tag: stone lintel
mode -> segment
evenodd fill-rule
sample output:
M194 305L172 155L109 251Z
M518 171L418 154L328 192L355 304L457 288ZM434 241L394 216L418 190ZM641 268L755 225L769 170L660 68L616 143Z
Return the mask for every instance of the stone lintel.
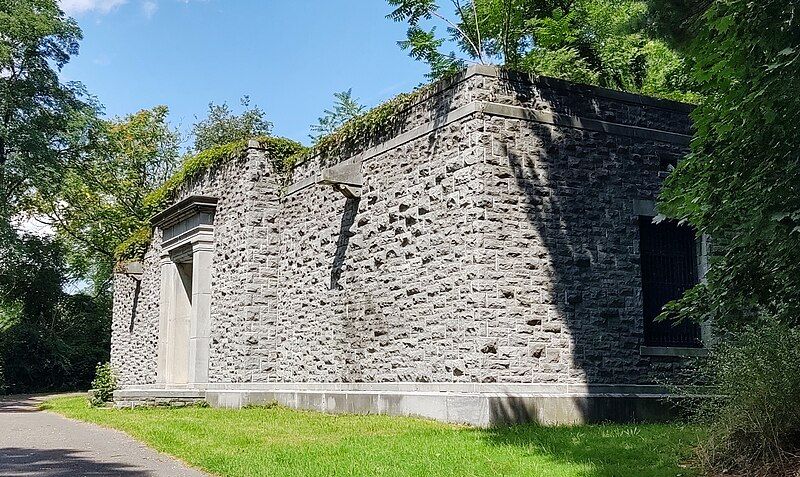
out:
M674 347L663 347L643 346L639 348L641 356L668 357L704 357L709 355L708 349L704 348Z
M133 261L122 264L118 269L122 274L137 277L141 277L144 272L144 267L142 262L138 261Z
M652 200L646 199L638 199L634 201L634 211L636 215L646 217L654 217L657 215L656 208L656 202Z
M361 171L362 161L360 157L355 157L326 168L321 171L316 182L323 185L332 185L334 189L342 193L349 198L357 198L361 196L361 189L363 180Z
M163 229L175 224L193 215L200 213L213 213L216 209L218 198L207 196L193 195L182 200L153 216L150 220L152 225Z

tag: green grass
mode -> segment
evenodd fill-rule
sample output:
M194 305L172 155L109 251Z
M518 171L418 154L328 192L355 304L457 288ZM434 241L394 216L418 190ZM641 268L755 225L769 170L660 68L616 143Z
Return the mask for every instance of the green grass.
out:
M528 425L486 430L443 424L422 419L381 416L331 415L272 407L257 407L238 410L203 408L159 408L124 410L90 408L83 397L64 397L47 401L42 408L73 418L121 430L157 449L214 474L232 476L531 476L539 477L652 476L688 476L697 474L682 465L703 433L699 428L682 425L600 425L569 427L543 427Z

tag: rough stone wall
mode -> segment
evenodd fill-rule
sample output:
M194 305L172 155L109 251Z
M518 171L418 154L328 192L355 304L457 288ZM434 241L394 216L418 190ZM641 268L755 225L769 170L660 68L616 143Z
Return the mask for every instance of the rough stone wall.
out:
M205 195L219 198L215 219L215 252L210 273L212 277L210 373L220 380L239 383L249 367L257 366L245 359L251 355L247 336L254 314L253 304L261 293L255 271L259 268L257 251L261 245L263 234L261 216L269 213L267 206L270 195L277 196L278 188L269 178L267 159L262 151L251 150L240 160L230 162L186 185L177 195L176 202L191 195ZM120 274L115 275L114 314L112 326L112 362L120 377L120 385L152 384L156 382L158 328L159 324L161 230L155 229L151 245L144 259L144 271L135 316L131 325L131 314L135 282L133 278Z
M683 104L599 88L575 84L562 80L547 78L534 79L527 74L511 73L481 75L473 76L470 100L489 101L541 111L578 116L582 118L599 120L626 125L685 134L692 134L692 123L688 114L691 110L691 106Z
M636 200L655 198L665 173L662 168L664 159L685 153L685 147L577 129L556 127L514 119L486 116L485 123L487 153L480 169L487 199L483 216L475 223L486 231L484 243L484 275L480 281L486 293L484 316L489 317L492 352L488 358L500 381L528 382L613 383L651 384L671 370L678 359L640 357L640 346L644 343Z
M144 261L146 272L141 278L140 291L136 292L136 278L116 273L114 280L114 292L111 349L111 363L117 374L120 385L145 384L155 383L156 377L156 358L158 343L160 272L158 260L151 249Z
M364 184L361 200L347 199L327 187L316 187L293 194L282 200L278 323L275 329L275 353L269 369L257 380L358 382L433 381L453 379L447 364L459 354L455 333L466 321L463 313L471 313L469 271L482 235L470 225L480 203L475 165L482 148L472 140L478 122L469 119L392 150L363 164Z
M285 195L280 185L288 181L273 175L262 152L250 149L246 158L223 167L187 187L181 197L196 194L218 196L212 275L210 381L214 383L261 382L488 382L511 383L650 383L674 369L678 359L641 357L642 327L636 199L655 199L668 165L686 153L683 145L493 115L477 112L372 156L363 163L364 186L360 200L347 199L327 186L316 185ZM453 80L403 114L396 132L407 132L477 100L685 134L691 128L686 109L592 89L478 74ZM148 253L133 332L129 331L132 279L118 275L116 282L112 356L125 385L154 382L158 318L160 238L156 236ZM323 165L311 160L295 168L288 184L313 176ZM347 151L376 145L378 139Z

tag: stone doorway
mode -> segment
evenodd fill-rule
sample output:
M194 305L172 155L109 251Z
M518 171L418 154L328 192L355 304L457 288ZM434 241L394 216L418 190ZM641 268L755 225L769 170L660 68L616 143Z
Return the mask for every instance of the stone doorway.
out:
M163 303L168 306L171 304L171 310L165 314L166 321L163 335L164 353L164 382L168 384L187 384L189 376L189 348L192 306L192 262L170 264L162 267L163 276L161 281L166 281L165 286L172 289L166 290L171 296Z
M182 386L208 382L210 327L211 279L214 244L214 229L213 224L216 202L215 198L193 196L171 207L153 218L152 223L162 231L161 278L161 294L159 304L159 325L157 371L157 380L159 384Z

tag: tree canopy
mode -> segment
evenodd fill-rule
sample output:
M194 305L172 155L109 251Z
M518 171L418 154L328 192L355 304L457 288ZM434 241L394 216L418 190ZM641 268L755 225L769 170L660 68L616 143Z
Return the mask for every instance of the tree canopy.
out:
M693 16L661 16L677 20L672 39L683 44L694 66L695 79L708 99L695 110L693 117L697 129L690 156L679 164L666 183L660 208L663 213L686 220L716 239L718 256L709 273L707 284L697 288L677 307L696 318L715 318L717 322L733 324L750 321L762 311L794 324L800 324L800 157L800 132L796 118L800 112L796 81L800 76L800 31L796 1L766 0L755 3L739 0L718 0L714 2L695 2L689 11L700 12ZM684 32L695 32L688 41ZM660 2L660 8L675 8Z
M365 111L366 107L352 96L352 89L334 93L334 105L332 109L324 109L323 116L319 117L317 124L311 126L312 133L308 136L316 142L325 136L332 134L342 126L347 121L361 114Z
M251 106L249 97L245 96L239 101L244 109L240 115L234 113L226 103L219 104L209 103L207 116L193 125L192 132L194 139L193 149L195 153L201 152L222 145L255 137L268 135L272 129L272 123L265 119L265 112L257 106Z
M8 221L18 212L27 194L38 184L57 179L66 167L70 167L70 159L86 144L88 127L95 119L97 107L78 82L62 83L57 73L78 51L78 42L83 36L75 21L65 16L53 0L0 0L0 96L0 219Z
M397 43L413 57L429 64L431 78L439 78L455 72L471 62L482 63L494 62L513 69L616 89L693 102L699 100L682 56L656 35L648 22L650 17L647 3L637 0L497 0L451 1L451 15L434 0L388 0L395 10L388 16L396 21L406 21L409 26L406 39ZM459 48L460 54L440 51L447 41ZM437 35L437 25L446 27L447 36Z
M180 162L179 145L181 136L167 123L168 109L164 106L156 106L119 119L98 121L91 144L80 158L80 163L64 173L60 180L38 187L33 204L35 214L43 220L48 221L65 245L72 271L88 279L98 287L107 287L115 259L113 250L146 222L148 212L144 205L145 197L169 178Z

